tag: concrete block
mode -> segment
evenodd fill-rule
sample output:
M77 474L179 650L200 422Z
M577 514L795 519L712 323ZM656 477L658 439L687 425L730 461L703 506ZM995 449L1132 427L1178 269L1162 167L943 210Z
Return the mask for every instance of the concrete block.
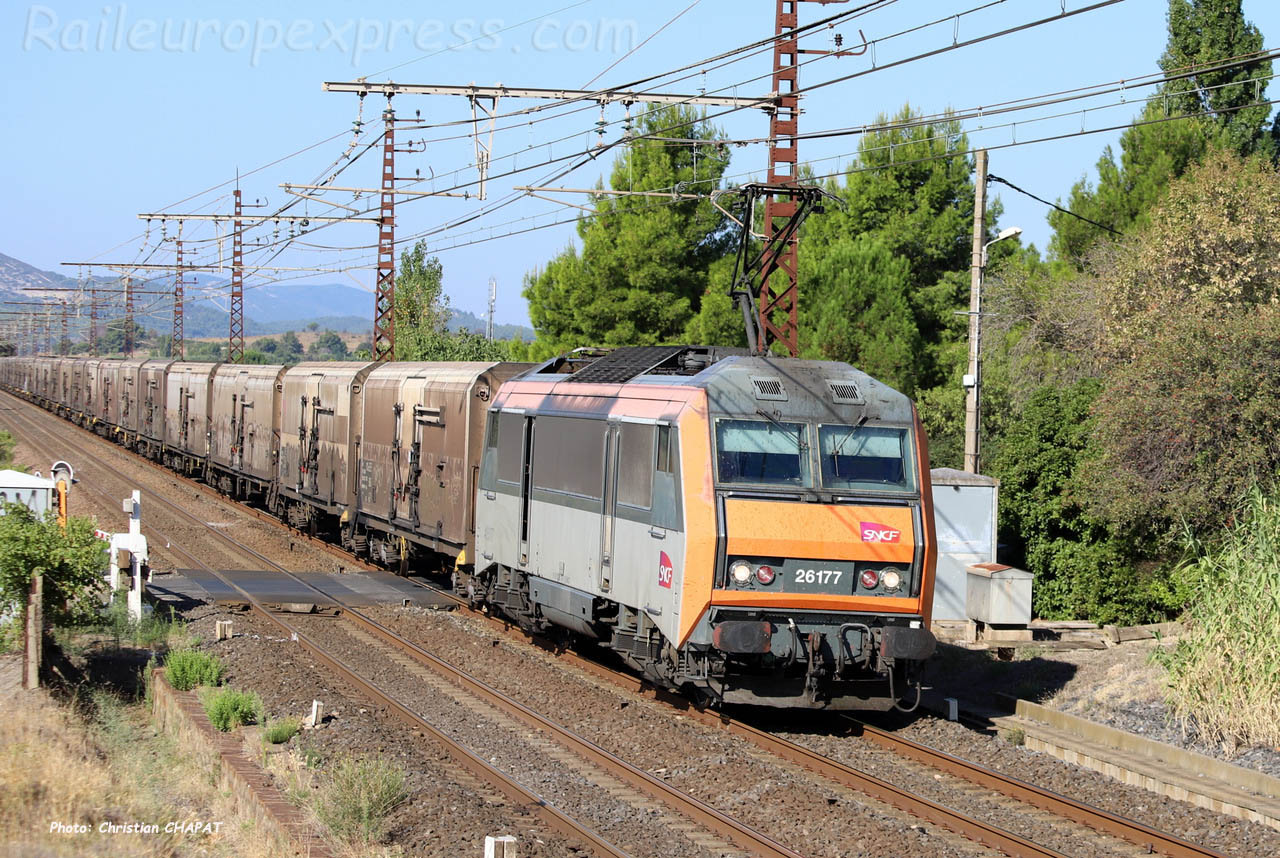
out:
M517 839L509 834L500 836L485 836L484 858L518 858Z
M319 725L323 720L324 714L324 707L320 700L313 700L311 713L303 720L302 727L305 729L313 729Z
M217 641L230 640L233 636L232 625L232 621L228 620L219 620L215 622L215 638Z

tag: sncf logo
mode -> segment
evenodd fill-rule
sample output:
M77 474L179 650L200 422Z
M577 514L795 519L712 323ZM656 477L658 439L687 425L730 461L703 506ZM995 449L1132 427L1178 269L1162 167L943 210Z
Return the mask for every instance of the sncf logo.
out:
M658 573L658 582L660 586L668 589L672 587L674 572L674 567L669 557L665 552L661 552Z
M900 543L901 531L883 524L865 521L860 523L862 541L872 543Z

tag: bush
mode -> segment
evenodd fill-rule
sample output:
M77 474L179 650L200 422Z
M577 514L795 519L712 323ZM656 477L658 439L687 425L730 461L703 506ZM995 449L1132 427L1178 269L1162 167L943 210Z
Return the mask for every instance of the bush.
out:
M1086 472L1095 489L1092 507L1110 520L1130 522L1162 536L1186 521L1196 532L1219 532L1254 482L1273 480L1280 463L1280 309L1257 306L1218 320L1182 311L1170 317L1130 362L1112 373L1095 405L1097 446L1101 454Z
M255 692L245 692L230 688L223 688L217 690L209 689L201 695L201 702L210 721L217 730L227 733L235 727L263 722L266 710L261 699Z
M21 614L0 618L0 654L21 651L23 647L23 635L24 631Z
M347 758L337 764L329 781L322 789L316 805L316 813L335 836L349 843L371 843L381 839L385 831L387 819L393 810L407 799L404 769L397 764L379 759L366 760Z
M301 720L297 718L287 718L268 722L265 726L263 735L265 740L272 744L282 744L288 741L300 731L301 725Z
M1037 616L1055 619L1088 619L1098 622L1136 623L1164 617L1172 607L1163 600L1163 575L1134 563L1142 547L1090 512L1087 503L1092 489L1079 475L1092 454L1090 409L1099 391L1099 382L1088 380L1066 387L1046 387L1032 394L1021 414L1011 424L992 463L992 473L1000 479L1000 534L1007 562L1022 566L1034 574L1033 609Z
M1203 739L1221 743L1229 752L1242 745L1280 747L1280 620L1280 497L1253 489L1240 516L1240 523L1229 529L1217 548L1184 569L1196 589L1188 616L1190 631L1170 650L1155 654L1168 673L1167 701L1184 726L1194 723Z
M169 682L176 690L187 691L199 686L216 686L220 684L225 674L225 667L217 657L203 652L188 649L171 652L166 659L166 676Z

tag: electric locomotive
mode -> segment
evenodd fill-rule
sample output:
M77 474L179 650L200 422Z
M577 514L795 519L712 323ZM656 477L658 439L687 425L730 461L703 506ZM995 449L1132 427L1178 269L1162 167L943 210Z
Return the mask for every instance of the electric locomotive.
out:
M476 507L476 557L456 575L460 590L530 628L562 628L610 647L657 684L692 692L711 702L793 707L886 709L919 693L918 668L936 647L929 625L936 554L926 440L911 400L844 363L756 357L734 350L701 347L644 347L580 351L547 362L503 384L488 414Z

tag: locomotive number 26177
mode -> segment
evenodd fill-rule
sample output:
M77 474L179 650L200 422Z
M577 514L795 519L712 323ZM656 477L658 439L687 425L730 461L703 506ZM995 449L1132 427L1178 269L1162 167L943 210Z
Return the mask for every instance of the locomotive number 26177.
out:
M838 584L844 570L796 569L794 573L794 582L800 584Z

